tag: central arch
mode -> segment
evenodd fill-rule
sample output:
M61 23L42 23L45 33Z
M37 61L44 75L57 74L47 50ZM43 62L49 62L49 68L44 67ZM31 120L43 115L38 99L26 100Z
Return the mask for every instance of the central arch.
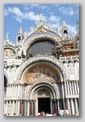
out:
M26 68L21 77L21 80L23 83L32 84L36 82L38 82L47 81L52 83L56 83L61 81L60 77L61 77L58 71L59 70L56 70L55 66L51 63L44 61L39 61L41 62L36 62L30 65L30 66Z
M25 40L23 44L22 49L25 55L26 55L26 52L27 50L30 46L32 44L38 41L38 40L47 39L58 44L59 46L61 41L62 40L60 36L57 34L51 31L46 31L48 32L38 33L33 33Z
M47 89L51 91L50 92L52 96L51 95L52 99L55 99L56 97L56 91L53 85L52 84L45 81L42 82L38 83L40 82L38 82L32 85L31 89L30 90L29 99L33 99L33 94L37 92L36 91L42 88L42 87Z
M34 114L33 113L37 114L43 111L46 113L52 113L53 111L53 105L52 105L54 100L57 98L55 87L51 84L46 82L40 82L42 83L37 83L32 86L30 90L29 96L30 104L31 102L30 107L30 114Z
M18 69L16 73L15 81L17 81L23 83L25 83L21 81L21 78L24 72L29 68L31 67L29 66L33 66L32 65L37 63L37 62L41 63L39 62L44 62L52 64L52 67L53 65L58 73L59 73L60 77L60 81L62 82L67 80L67 73L65 67L61 64L63 63L61 63L56 59L53 57L51 57L47 56L49 57L44 56L41 56L37 57L33 57L28 60L25 61Z

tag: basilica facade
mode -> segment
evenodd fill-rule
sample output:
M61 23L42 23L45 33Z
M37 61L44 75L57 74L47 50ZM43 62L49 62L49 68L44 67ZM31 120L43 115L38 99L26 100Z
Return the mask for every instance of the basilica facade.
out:
M69 116L73 115L74 116L79 116L79 34L76 34L73 38L69 38L69 32L67 27L65 23L63 25L61 31L61 35L60 35L46 25L42 23L41 23L35 27L31 32L26 33L24 32L22 27L21 26L17 34L16 40L16 44L14 46L9 39L10 38L6 38L4 42L4 115L7 116L38 116L39 113L43 111L50 114L54 115L56 112L56 116L60 111L68 111L67 114Z

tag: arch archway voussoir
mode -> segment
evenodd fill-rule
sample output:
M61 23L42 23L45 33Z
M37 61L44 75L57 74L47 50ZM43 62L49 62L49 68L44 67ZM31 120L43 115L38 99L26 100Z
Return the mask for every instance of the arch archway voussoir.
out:
M18 69L16 73L15 82L18 81L20 82L20 79L22 75L26 68L30 66L31 64L42 61L46 61L51 63L55 65L56 68L59 72L61 76L61 82L65 81L69 78L67 78L67 73L64 66L63 66L61 62L59 62L56 58L52 57L40 56L36 57L33 57L25 61Z

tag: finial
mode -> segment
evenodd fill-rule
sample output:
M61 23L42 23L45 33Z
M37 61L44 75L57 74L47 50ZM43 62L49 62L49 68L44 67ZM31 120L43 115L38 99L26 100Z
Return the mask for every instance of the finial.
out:
M42 13L41 15L40 13L39 18L39 23L40 25L44 25L45 24L45 20Z
M18 32L18 34L23 33L23 29L21 25Z
M67 40L68 38L68 27L65 20L63 20L62 31L61 29L62 33L62 38L63 40Z
M65 20L63 20L63 27L66 27L67 25Z

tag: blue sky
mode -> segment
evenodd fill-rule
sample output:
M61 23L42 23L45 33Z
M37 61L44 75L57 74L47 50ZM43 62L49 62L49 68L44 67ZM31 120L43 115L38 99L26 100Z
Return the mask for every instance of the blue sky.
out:
M34 28L39 21L39 15L41 14L44 21L53 27L57 30L61 25L62 27L62 22L65 21L66 21L67 25L70 29L70 30L72 33L76 33L77 31L77 23L79 20L79 5L77 4L5 4L4 7L4 37L5 37L7 33L9 35L9 39L13 42L15 43L16 41L16 36L20 26L22 26L25 32L29 32L32 26L34 26Z

